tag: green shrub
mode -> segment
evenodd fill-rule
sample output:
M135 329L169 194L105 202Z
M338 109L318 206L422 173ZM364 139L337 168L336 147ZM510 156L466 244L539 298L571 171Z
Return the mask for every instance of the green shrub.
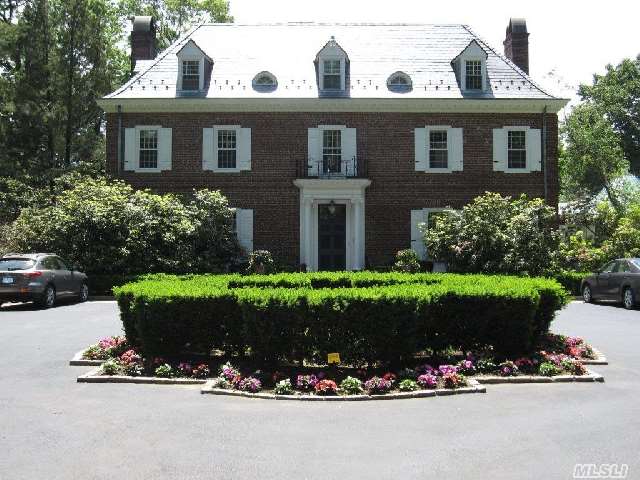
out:
M399 390L407 392L414 391L419 389L419 386L415 380L409 379L404 379L399 383L398 388Z
M425 241L428 250L433 258L447 262L450 272L542 275L548 270L550 261L558 247L559 239L556 227L556 214L554 209L545 204L542 199L529 200L525 195L513 200L495 193L487 193L478 197L459 211L448 211L439 215L435 224L426 230Z
M397 252L393 269L398 272L415 273L419 272L421 267L417 254L414 250L410 249L405 249Z
M232 214L223 195L202 189L186 199L171 194L158 195L145 191L138 191L120 181L83 179L74 188L61 192L54 205L43 208L24 208L17 219L11 224L7 244L3 248L15 251L53 251L72 263L76 263L88 274L128 275L151 272L221 272L236 256L239 250L232 227Z
M249 255L249 259L246 273L253 274L269 274L274 272L276 267L271 253L266 250L254 250Z
M278 395L289 395L293 394L294 391L293 386L290 379L285 379L280 381L275 385L274 389L274 393Z
M177 372L168 364L166 363L161 365L160 365L156 368L154 373L157 377L166 378L172 378L176 376L177 376Z
M119 362L115 359L109 359L103 363L101 367L103 374L108 375L118 375L121 371L121 366Z
M297 273L260 276L220 275L179 277L166 275L149 276L142 281L115 288L125 332L130 344L141 348L146 357L179 355L185 353L207 354L213 349L223 350L230 354L248 352L256 358L272 360L296 360L307 359L323 363L328 352L339 352L344 362L354 364L403 361L424 349L442 350L448 347L473 349L480 345L491 345L497 353L509 355L527 352L539 335L547 332L555 313L566 302L565 293L559 284L550 279L476 275L340 272L334 273L301 274Z
M551 362L544 362L540 364L539 371L540 375L545 376L555 376L560 374L561 370L558 366Z
M354 377L348 376L344 378L340 384L340 390L344 393L348 395L354 395L361 394L363 391L362 381Z

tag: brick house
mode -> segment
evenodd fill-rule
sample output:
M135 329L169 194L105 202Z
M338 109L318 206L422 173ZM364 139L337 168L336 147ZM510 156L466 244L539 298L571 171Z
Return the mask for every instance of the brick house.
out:
M107 171L137 187L163 192L189 192L196 188L220 189L235 209L238 238L245 250L268 249L282 262L306 265L309 270L356 269L389 263L397 250L412 247L423 257L427 256L417 226L445 207L459 208L484 191L541 197L557 207L558 191L557 153L558 133L557 112L567 103L539 87L528 75L528 34L525 21L512 19L507 27L503 56L464 25L366 24L280 24L260 25L204 24L192 29L159 55L155 50L155 24L150 17L135 17L132 35L133 79L100 101L107 114Z

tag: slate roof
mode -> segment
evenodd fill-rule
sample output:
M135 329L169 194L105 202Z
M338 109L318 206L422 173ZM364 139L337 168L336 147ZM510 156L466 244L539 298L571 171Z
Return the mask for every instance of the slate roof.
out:
M333 36L338 44L347 52L350 62L350 97L362 99L389 98L440 98L553 99L557 98L532 81L530 77L479 37L467 25L359 24L288 23L247 25L239 24L203 24L196 27L179 39L153 61L146 61L136 69L140 72L120 89L104 98L133 99L156 98L175 98L178 69L177 53L191 38L214 62L205 98L315 98L319 96L314 62L316 55ZM474 39L487 54L487 70L491 90L479 95L462 95L452 62ZM390 74L399 71L406 72L413 81L412 91L401 93L390 91L385 84ZM272 91L256 91L252 86L252 80L256 74L266 70L277 76L278 88Z

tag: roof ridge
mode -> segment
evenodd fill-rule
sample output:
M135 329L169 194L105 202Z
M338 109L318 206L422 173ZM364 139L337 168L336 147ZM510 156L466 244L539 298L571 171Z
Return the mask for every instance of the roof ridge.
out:
M497 56L504 61L511 67L520 75L527 81L542 93L546 95L555 99L560 98L545 90L536 82L525 72L512 61L504 55L495 50L494 48L472 29L469 25L463 24L462 27L466 29L475 39L483 44L487 48Z
M424 26L447 27L455 26L464 27L464 24L460 23L430 23L408 22L326 22L304 21L291 21L289 22L268 22L246 23L222 22L210 22L200 24L203 26Z
M106 97L107 98L114 97L123 92L133 84L141 78L167 56L175 48L183 42L186 43L197 30L206 23L202 22L193 27L182 35L180 36L163 51L150 61L146 68L140 71L114 92Z

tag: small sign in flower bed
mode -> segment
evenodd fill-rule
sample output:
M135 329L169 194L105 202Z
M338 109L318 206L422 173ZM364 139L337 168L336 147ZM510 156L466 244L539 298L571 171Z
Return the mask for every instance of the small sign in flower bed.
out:
M532 354L512 359L494 356L491 350L471 351L465 354L451 349L431 354L402 368L389 370L381 367L360 368L345 366L318 367L285 365L267 370L258 366L248 357L235 363L213 359L169 360L157 357L145 359L125 342L115 337L101 341L99 345L107 346L110 355L99 368L77 379L81 382L182 383L206 383L202 393L235 395L304 400L338 397L345 399L412 398L459 393L476 393L486 391L479 384L487 383L565 382L570 381L603 381L602 377L588 370L583 363L596 355L593 349L581 338L547 334ZM219 364L217 368L210 367L215 363Z

